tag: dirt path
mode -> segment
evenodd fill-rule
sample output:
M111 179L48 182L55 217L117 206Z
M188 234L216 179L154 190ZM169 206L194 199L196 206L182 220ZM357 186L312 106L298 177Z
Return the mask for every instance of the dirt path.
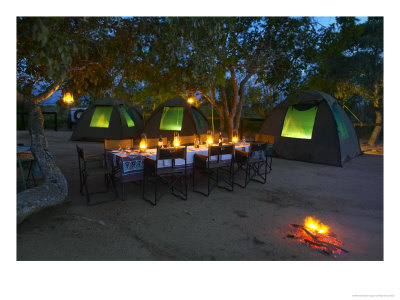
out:
M186 202L171 196L165 196L155 208L141 199L140 187L134 184L127 185L127 198L125 202L117 201L89 208L79 193L79 180L75 143L69 140L70 132L46 131L50 149L69 182L69 203L50 209L31 217L17 228L17 260L331 260L335 259L286 237L290 223L301 223L306 216L314 216L330 226L343 242L343 247L350 251L339 256L336 260L383 260L383 155L363 155L345 164L343 168L279 159L273 159L273 170L266 185L251 182L246 190L236 187L234 193L215 188L209 198L190 192ZM104 146L100 143L78 142L90 153L102 152ZM18 143L30 144L29 134L21 130L18 134ZM100 199L114 196L110 193L96 196ZM95 180L90 186L97 188L101 185Z

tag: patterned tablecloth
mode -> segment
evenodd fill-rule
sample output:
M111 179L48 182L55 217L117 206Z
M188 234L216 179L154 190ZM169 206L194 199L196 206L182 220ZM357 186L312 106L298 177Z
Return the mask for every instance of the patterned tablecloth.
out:
M111 168L120 174L121 183L142 180L143 176L144 162L145 157L149 157L156 160L156 155L157 149L147 149L147 151L143 153L135 151L121 151L115 150L106 152L106 162L109 168ZM208 149L206 145L201 145L200 148L194 148L194 146L187 146L187 169L190 174L192 170L194 154L208 155ZM158 166L159 168L171 166L171 160L163 160L158 162ZM239 144L234 148L246 151L249 149L249 144ZM175 163L176 167L180 166L184 167L184 160L177 159ZM227 160L231 158L231 155L222 155L221 160ZM217 159L215 156L211 159Z

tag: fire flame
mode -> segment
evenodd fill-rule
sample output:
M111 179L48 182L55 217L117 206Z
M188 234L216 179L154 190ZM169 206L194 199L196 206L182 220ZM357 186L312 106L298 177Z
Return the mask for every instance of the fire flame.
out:
M337 238L335 234L331 232L329 227L318 220L309 216L304 219L304 225L290 224L291 227L296 228L293 234L287 235L289 237L297 239L313 248L317 249L327 254L333 254L335 258L343 251L349 252L341 247L342 241Z
M320 222L320 221L309 216L310 217L306 217L304 221L304 226L309 230L314 233L324 234L328 234L329 232L329 227L326 225Z

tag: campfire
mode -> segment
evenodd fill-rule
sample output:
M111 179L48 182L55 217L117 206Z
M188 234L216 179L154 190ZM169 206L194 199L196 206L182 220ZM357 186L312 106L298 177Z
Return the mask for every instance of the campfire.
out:
M340 255L342 251L348 253L348 251L342 248L342 241L332 232L331 232L329 227L318 220L311 217L306 217L304 221L304 225L292 224L288 224L294 229L286 235L287 237L297 239L311 247L319 250L323 253L327 255L332 255L336 258L339 253Z

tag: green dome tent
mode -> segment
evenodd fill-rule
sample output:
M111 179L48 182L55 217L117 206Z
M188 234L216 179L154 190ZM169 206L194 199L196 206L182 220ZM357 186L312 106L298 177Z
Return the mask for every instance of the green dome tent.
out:
M344 162L349 160L361 154L359 142L352 123L335 98L323 92L312 90L300 92L288 98L277 106L269 115L259 131L260 134L265 135L274 136L274 148L275 156L290 159L302 161L319 163L338 166L342 166Z
M194 106L187 103L185 99L178 97L166 101L158 106L147 121L145 127L144 132L148 138L159 138L160 135L164 137L171 138L173 137L174 132L178 132L182 136L190 136L194 134L206 134L208 129L208 121L204 114Z
M105 139L125 139L139 137L143 128L143 122L141 113L139 109L135 107L127 108L122 101L111 98L107 98L97 102L91 106L83 113L76 126L71 136L71 140L103 141Z

